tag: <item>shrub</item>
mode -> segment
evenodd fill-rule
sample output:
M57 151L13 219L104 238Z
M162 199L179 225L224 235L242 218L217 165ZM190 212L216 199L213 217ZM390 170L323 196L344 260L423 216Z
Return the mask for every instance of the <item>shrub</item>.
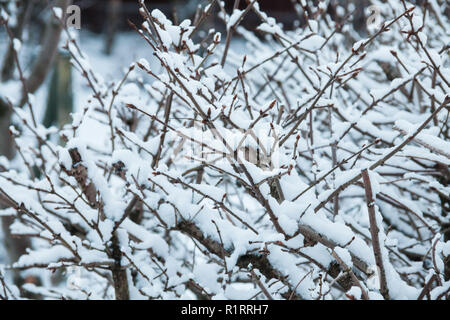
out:
M110 85L94 72L69 31L65 47L92 90L92 96L83 109L73 114L73 121L60 130L31 122L32 100L28 109L13 108L18 123L11 130L17 145L17 160L10 163L3 159L0 177L0 198L9 206L2 213L16 217L10 231L17 236L33 237L33 246L12 267L20 270L31 269L43 285L25 284L24 289L46 298L85 299L177 299L251 299L446 299L449 292L449 161L448 120L449 115L448 18L444 15L445 1L427 1L428 5L413 7L408 1L394 1L373 1L383 22L368 27L364 40L349 22L352 8L336 7L332 18L326 8L335 2L302 1L296 8L303 23L294 30L287 30L259 9L257 1L247 1L246 8L227 14L219 0L198 11L194 21L185 20L176 26L158 10L149 12L141 0L142 26L133 26L153 51L153 61L139 60L128 68L122 81ZM200 30L203 22L216 10L226 25L226 36ZM261 22L255 34L239 25L249 13L256 14ZM10 289L1 295L18 299L18 293L0 277L0 284ZM58 280L51 272L35 270L65 271L69 281ZM239 36L246 49L241 50L232 43Z

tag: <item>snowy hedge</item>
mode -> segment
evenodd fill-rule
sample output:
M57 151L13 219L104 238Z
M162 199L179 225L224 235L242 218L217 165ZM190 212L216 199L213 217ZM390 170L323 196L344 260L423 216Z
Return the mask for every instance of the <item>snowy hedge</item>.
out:
M63 129L46 128L32 120L33 109L40 108L31 97L23 108L14 107L15 126L10 129L17 146L17 156L12 162L0 158L0 199L6 208L0 214L16 217L10 231L16 236L32 237L32 247L11 266L4 266L0 274L0 298L20 298L19 290L5 276L10 268L30 273L41 281L24 285L23 289L45 298L96 299L447 299L450 287L450 228L449 55L450 26L445 1L431 0L417 7L403 0L372 1L380 15L379 23L369 25L363 39L349 21L353 7L337 7L332 18L326 9L334 1L323 1L316 7L312 1L300 1L296 8L303 25L294 30L286 30L260 9L257 1L247 1L243 9L227 13L221 0L199 9L195 18L176 25L158 10L148 11L142 1L140 11L145 23L134 27L155 54L151 61L140 59L127 68L124 78L113 83L102 79L79 48L70 29L65 47L92 91L92 97ZM226 34L201 31L201 25L216 11L226 26ZM255 32L239 26L248 14L256 14L261 23ZM3 13L2 24L8 24L8 16Z

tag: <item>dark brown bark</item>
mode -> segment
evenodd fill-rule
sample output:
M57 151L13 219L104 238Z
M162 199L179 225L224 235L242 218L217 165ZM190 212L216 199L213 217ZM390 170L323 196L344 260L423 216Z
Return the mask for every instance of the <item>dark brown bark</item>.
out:
M11 263L17 262L20 257L21 256L26 253L26 249L30 247L30 242L29 238L22 237L18 238L14 238L11 234L10 227L15 220L15 216L7 216L2 218L2 225L4 240L3 238L3 243L5 247L9 259L8 263L13 264ZM20 272L14 269L13 274L14 283L19 286L20 286L24 283L24 279L20 276ZM0 208L2 208L1 204Z
M232 248L225 248L225 253L222 244L208 237L205 237L203 233L193 222L185 221L180 221L177 225L176 229L193 238L203 245L207 250L209 252L221 258L222 258L224 254L228 257L232 252ZM258 253L247 253L240 256L235 264L241 268L247 269L250 264L268 279L278 279L285 283L285 277L276 269L272 266L267 257L267 255ZM341 274L342 269L340 268L338 264L330 264L327 270L325 266L321 266L328 274L334 278ZM347 276L343 276L337 281L345 291L349 290L352 285L352 280Z
M10 231L10 227L14 221L14 217L10 216L1 217L1 224L2 226L4 239L3 240L7 255L8 255L8 263L13 263L17 261L21 255L26 254L26 248L30 247L30 240L24 237L18 238L13 238ZM0 137L1 141L0 146L0 156L4 156L10 159L14 157L14 142L9 131L11 111L7 103L0 98ZM19 286L23 284L24 280L20 277L20 272L16 270L13 273L14 283ZM5 208L10 205L3 197L0 202L0 209ZM0 172L6 168L0 168Z

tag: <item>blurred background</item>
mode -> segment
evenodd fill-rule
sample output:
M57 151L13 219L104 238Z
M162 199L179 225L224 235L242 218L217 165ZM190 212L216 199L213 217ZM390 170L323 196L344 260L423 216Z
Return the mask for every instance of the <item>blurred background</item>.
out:
M77 78L70 70L71 66L60 45L64 43L64 34L49 8L56 7L66 8L72 4L79 6L81 19L80 29L76 34L80 47L89 57L95 70L106 79L118 79L123 73L122 69L138 58L151 59L152 53L149 47L129 25L128 20L139 26L142 21L137 0L0 0L0 7L7 11L11 17L9 23L10 35L21 41L22 48L18 55L30 92L37 95L40 101L45 101L47 108L39 108L40 116L46 126L59 122L59 126L68 119L67 112L78 108L85 101L87 91L83 89ZM311 16L328 13L332 19L331 24L339 23L343 16L348 15L358 34L349 36L349 43L367 35L366 18L372 14L369 9L371 0L312 0L313 6L303 6L301 0L258 0L260 8L270 16L274 17L286 30L305 26L305 14ZM19 82L19 75L15 64L12 45L4 27L0 27L0 137L0 154L11 156L5 131L1 131L7 125L2 122L2 104L5 110L5 95L12 95L11 99L22 104L25 97L21 96L21 90L16 88ZM195 17L198 7L207 5L211 0L146 0L145 3L149 10L158 9L176 23ZM211 13L212 19L206 19L201 28L206 31L212 29L224 33L226 24ZM249 11L241 25L250 30L255 30L260 21L255 12ZM236 3L241 10L247 6L249 0L223 0L226 13L231 13ZM65 105L66 115L57 114L56 105ZM232 47L239 49L239 34L233 37ZM430 5L429 0L410 0L417 5ZM55 96L56 92L64 93L65 99ZM446 15L450 15L450 5L447 5ZM216 4L214 11L220 10ZM256 36L263 36L257 32Z

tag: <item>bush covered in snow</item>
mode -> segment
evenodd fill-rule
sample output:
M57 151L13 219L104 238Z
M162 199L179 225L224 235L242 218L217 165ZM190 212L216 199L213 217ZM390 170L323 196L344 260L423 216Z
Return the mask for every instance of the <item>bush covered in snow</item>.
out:
M13 107L16 127L10 128L18 149L15 161L0 160L0 199L5 207L0 214L16 217L10 231L16 236L32 237L32 247L11 266L4 266L0 274L0 298L20 298L20 292L6 276L10 267L40 279L22 288L42 298L97 299L448 299L450 287L450 227L449 56L450 26L445 1L431 0L417 7L403 0L373 1L380 14L380 23L369 25L363 39L350 23L352 7L337 7L332 17L326 9L332 1L323 1L317 6L306 0L296 6L303 26L288 31L261 10L257 1L247 1L246 8L227 13L221 0L199 9L195 18L175 25L158 10L149 12L141 0L142 26L133 26L154 53L153 61L140 60L128 67L123 79L111 84L96 73L69 30L65 47L92 91L92 97L64 128L46 128L33 120L33 97L24 108ZM201 25L215 11L226 26L226 34L201 31ZM250 12L261 20L256 33L239 26ZM244 50L232 44L238 37L246 44ZM2 13L3 25L9 18Z

